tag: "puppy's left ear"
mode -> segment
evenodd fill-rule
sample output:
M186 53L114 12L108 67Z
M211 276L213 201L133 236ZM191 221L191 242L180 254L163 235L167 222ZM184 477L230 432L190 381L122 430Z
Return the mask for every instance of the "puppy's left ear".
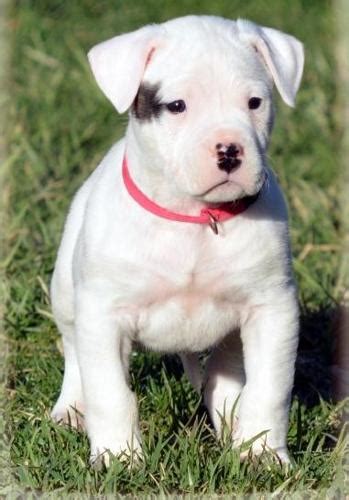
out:
M143 74L153 52L158 46L163 35L163 29L158 25L148 25L133 32L114 37L95 46L89 51L88 56L92 71L99 86L108 99L111 101L119 113L125 112L131 105L136 96Z
M292 108L295 104L295 98L300 84L303 71L304 61L304 52L302 43L294 37L274 29L259 26L249 21L240 19L237 22L238 30L241 38L253 46L257 52L261 55L273 78L275 84L283 100Z

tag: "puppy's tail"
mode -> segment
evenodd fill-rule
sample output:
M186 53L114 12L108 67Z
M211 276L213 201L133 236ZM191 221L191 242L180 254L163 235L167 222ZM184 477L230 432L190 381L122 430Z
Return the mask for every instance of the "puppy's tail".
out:
M200 362L199 355L194 353L185 353L180 355L184 370L190 382L196 391L200 394L202 388L203 380L202 370Z

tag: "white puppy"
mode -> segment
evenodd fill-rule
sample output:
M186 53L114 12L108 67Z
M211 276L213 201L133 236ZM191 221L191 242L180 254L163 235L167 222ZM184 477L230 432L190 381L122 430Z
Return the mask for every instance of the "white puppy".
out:
M114 146L75 196L66 223L52 281L52 304L56 323L63 336L65 371L61 393L52 413L54 420L85 424L91 446L91 460L95 459L107 450L116 455L131 448L139 452L141 445L136 398L128 384L129 356L134 340L156 351L180 353L193 385L200 386L196 353L210 348L212 352L206 366L204 392L205 401L217 432L221 432L223 415L231 428L234 445L238 445L262 432L267 432L254 442L252 452L258 454L265 448L274 449L282 460L288 461L286 441L288 414L298 336L298 308L291 266L286 206L274 175L267 165L266 152L273 121L272 87L274 82L284 101L292 107L303 71L303 51L301 43L289 35L242 20L234 21L208 16L188 16L119 36L98 45L90 51L89 58L94 75L101 89L120 113L130 110L130 118L125 138ZM234 422L229 422L235 404Z

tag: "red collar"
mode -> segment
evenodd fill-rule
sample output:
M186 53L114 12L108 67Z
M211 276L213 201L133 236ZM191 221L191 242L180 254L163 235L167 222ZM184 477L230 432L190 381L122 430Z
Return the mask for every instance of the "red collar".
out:
M141 192L132 179L129 171L126 156L123 157L122 174L125 186L128 192L133 199L146 210L160 217L174 221L185 222L200 224L208 224L216 235L218 231L217 224L225 221L243 212L257 199L258 195L250 196L231 202L222 203L221 205L210 208L208 207L201 209L200 214L196 216L186 215L174 212L160 206L148 198L145 194Z

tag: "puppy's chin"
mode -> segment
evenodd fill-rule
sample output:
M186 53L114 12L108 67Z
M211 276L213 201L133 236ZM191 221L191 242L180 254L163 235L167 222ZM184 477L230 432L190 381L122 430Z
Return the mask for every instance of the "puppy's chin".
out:
M252 196L257 194L261 189L263 184L262 180L250 186L243 186L236 183L232 181L227 181L214 187L196 198L206 203L213 204L221 204L227 202L231 202L236 201L247 196Z

